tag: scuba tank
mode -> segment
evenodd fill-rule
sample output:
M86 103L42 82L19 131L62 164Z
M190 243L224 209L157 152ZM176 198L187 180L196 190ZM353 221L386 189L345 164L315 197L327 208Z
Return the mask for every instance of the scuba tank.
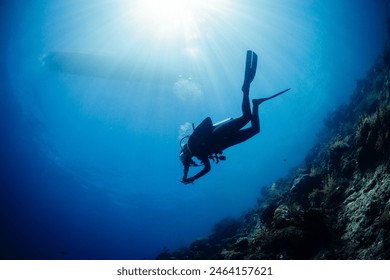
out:
M228 118L214 124L212 125L215 127L223 124L233 119L231 116L230 118Z
M183 136L180 141L180 150L181 154L184 153L183 146L187 145L190 151L194 156L198 156L200 152L201 153L206 150L207 152L208 139L210 135L216 126L221 125L233 119L234 118L228 118L215 124L213 124L210 117L207 117L195 128L194 124L192 124L193 130L192 134ZM220 160L224 161L227 158L220 152L213 152L206 156L214 162L218 164ZM200 166L194 162L193 162L192 166Z

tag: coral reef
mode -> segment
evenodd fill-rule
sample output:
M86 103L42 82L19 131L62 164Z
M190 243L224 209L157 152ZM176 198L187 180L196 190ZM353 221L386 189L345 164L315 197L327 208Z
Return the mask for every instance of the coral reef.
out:
M303 164L290 177L281 179L264 190L258 201L258 206L244 214L238 220L228 219L220 222L209 237L194 242L188 247L171 253L167 250L156 257L160 259L390 259L390 41L382 54L376 61L365 79L359 80L348 104L342 105L324 120L325 126L318 143L307 156Z

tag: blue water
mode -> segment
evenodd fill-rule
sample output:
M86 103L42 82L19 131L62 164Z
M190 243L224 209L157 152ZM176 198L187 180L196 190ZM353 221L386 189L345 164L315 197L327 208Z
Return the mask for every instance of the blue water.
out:
M344 1L220 0L196 1L139 1L109 0L25 1L18 0L1 4L1 56L0 129L0 259L152 259L165 248L176 249L211 233L214 224L225 217L239 217L241 213L255 206L261 188L286 175L294 167L300 164L315 141L325 116L349 98L357 79L362 78L384 46L386 35L386 18L389 14L389 1L369 0ZM187 123L198 124L209 115L215 122L241 114L241 95L246 49L252 49L259 54L258 72L251 88L251 97L263 97L291 87L291 91L260 106L261 133L248 141L225 151L228 161L212 165L211 172L191 185L181 185L182 167L178 159L181 126ZM127 62L123 70L129 78L93 74L95 65L82 74L45 68L44 57L51 52L66 52L98 55Z

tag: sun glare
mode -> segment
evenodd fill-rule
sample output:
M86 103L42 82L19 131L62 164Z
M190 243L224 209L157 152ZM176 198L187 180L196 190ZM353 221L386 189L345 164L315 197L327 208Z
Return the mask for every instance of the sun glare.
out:
M139 24L144 28L151 29L155 34L162 35L166 37L178 35L193 36L198 32L198 29L196 17L197 13L200 12L201 7L199 1L191 0L161 0L157 1L153 0L142 0L137 2L135 9L135 13Z
M237 6L233 0L135 0L126 2L126 6L121 21L129 31L131 41L136 44L129 44L129 49L134 46L142 48L141 54L147 54L144 59L139 59L143 63L147 57L147 65L156 72L173 73L173 91L178 99L195 101L202 100L204 96L203 87L204 83L214 83L215 65L211 61L219 60L219 65L226 65L228 60L220 55L222 49L226 44L217 44L216 39L225 38L225 34L229 34L229 27L233 26L237 16ZM221 67L226 70L231 67Z

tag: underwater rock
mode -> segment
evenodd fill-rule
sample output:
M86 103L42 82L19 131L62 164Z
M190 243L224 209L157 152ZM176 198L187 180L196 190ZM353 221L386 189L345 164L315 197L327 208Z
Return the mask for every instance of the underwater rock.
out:
M219 222L214 226L213 233L210 237L211 240L221 240L226 239L235 235L237 232L240 226L240 222L235 219L231 218L226 218Z
M385 230L390 230L390 202L389 202L384 209L382 214L379 220L380 226L380 228L387 229Z
M354 190L345 200L341 205L340 210L338 215L340 220L345 224L345 228L340 238L345 244L346 252L354 252L358 258L373 258L367 256L365 251L370 250L377 245L379 241L383 242L383 240L377 240L378 233L388 225L387 216L386 212L389 207L390 191L389 187L390 179L390 175L383 164L376 168L375 172L366 174L364 177L360 177L354 180ZM373 253L378 251L374 249ZM385 234L384 230L382 233Z
M385 160L389 158L390 154L390 105L381 104L372 115L363 117L359 124L355 136L357 146L358 144L357 154L357 158L360 168L365 169L374 167L379 160Z
M304 243L305 242L304 237L304 232L303 230L293 226L291 226L279 230L275 230L273 234L272 242L269 243L267 247L273 251L277 252L276 257L278 259L300 259L305 258L301 254Z
M293 212L294 210L291 208L294 206L288 206L284 204L282 205L281 205L276 209L274 213L272 225L274 229L281 229L287 227L292 226L297 224L296 217Z
M272 224L275 210L277 209L278 205L274 203L270 203L270 204L263 205L262 210L260 215L260 219L262 223L268 226L269 226Z
M310 176L307 174L301 174L296 178L294 180L292 186L290 189L291 192L297 192L297 190L306 192L306 189L310 187Z
M248 249L249 245L249 243L248 238L242 238L238 239L234 246L234 250L238 252L244 252Z
M322 177L318 174L300 174L295 178L294 178L290 191L292 199L305 209L307 209L312 206L310 202L310 194L312 194L314 190L320 186L321 178Z

